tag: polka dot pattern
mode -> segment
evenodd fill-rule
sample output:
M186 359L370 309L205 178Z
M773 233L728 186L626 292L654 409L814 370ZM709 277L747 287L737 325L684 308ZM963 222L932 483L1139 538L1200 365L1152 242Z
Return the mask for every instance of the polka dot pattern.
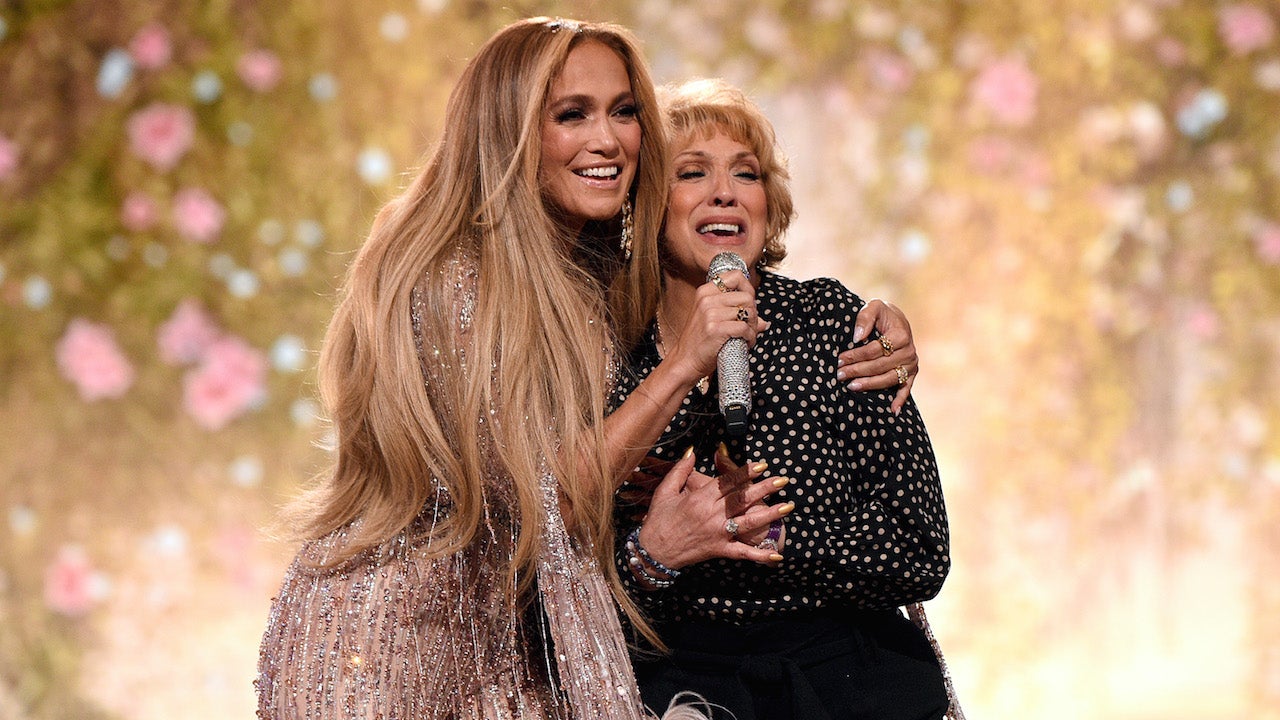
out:
M896 418L890 408L892 391L852 392L836 379L837 354L849 346L862 300L832 278L801 282L765 272L757 296L760 315L772 323L751 353L753 408L746 436L728 437L718 410L715 382L706 396L693 389L652 453L672 462L693 444L700 472L712 473L715 448L723 441L735 463L768 461L766 475L794 480L769 502L796 501L797 509L787 517L786 561L777 569L737 561L713 560L686 569L670 589L653 592L627 587L659 626L693 618L746 623L766 614L829 607L884 609L931 598L939 591L950 567L948 527L937 467L930 442L914 400ZM620 376L614 403L620 403L659 362L652 328ZM619 504L618 518L632 517L637 509ZM624 565L619 565L625 583L634 580ZM624 536L632 523L622 520Z

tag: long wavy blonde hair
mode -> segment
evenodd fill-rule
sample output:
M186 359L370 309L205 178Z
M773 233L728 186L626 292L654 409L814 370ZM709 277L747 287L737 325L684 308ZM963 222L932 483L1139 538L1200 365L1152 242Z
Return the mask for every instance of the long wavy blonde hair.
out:
M613 475L607 464L602 429L608 385L609 352L632 345L654 313L659 283L656 236L665 206L665 140L650 75L633 36L621 26L535 18L513 23L491 38L465 68L448 101L444 135L408 188L378 213L369 236L351 266L320 356L320 390L337 435L336 462L304 504L306 536L319 537L349 525L350 540L340 561L403 532L435 497L433 477L447 490L450 508L431 536L430 550L443 556L471 544L494 505L483 479L495 469L512 480L512 512L519 526L512 572L524 592L533 576L543 531L540 475L549 470L558 478L563 501L572 509L573 533L595 547L600 566L624 607L633 617L611 561ZM615 49L627 67L643 133L638 170L631 192L634 209L634 255L625 263L617 246L618 222L590 223L576 239L555 222L538 183L544 103L571 49L591 40ZM425 389L411 323L411 291L425 277L423 299L432 312L420 319L425 345L464 355L471 375ZM449 263L461 254L476 260L477 284L470 331L460 336Z

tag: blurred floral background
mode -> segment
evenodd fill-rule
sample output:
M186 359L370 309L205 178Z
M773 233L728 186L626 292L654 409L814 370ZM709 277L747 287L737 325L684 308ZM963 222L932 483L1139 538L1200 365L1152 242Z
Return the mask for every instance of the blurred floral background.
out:
M251 718L255 657L267 605L291 551L275 513L325 462L326 433L314 395L314 362L339 279L372 218L437 138L449 86L478 44L504 23L534 13L617 20L638 32L660 80L719 74L749 89L775 121L791 160L800 216L790 237L792 275L834 275L863 295L893 298L912 318L924 364L916 392L940 457L953 525L955 571L931 611L970 718L1280 718L1280 18L1276 0L1022 0L1005 4L952 0L482 3L471 0L369 0L359 3L261 3L248 0L0 0L0 719Z

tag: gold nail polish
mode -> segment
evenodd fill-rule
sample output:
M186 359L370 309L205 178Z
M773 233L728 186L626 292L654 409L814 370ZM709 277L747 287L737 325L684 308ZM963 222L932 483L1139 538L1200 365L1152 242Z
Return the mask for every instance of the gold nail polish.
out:
M729 453L726 445L722 442L720 442L717 449L718 453L727 457L728 457Z
M796 506L794 500L787 503L778 507L778 515L781 516L788 514L794 510Z
M784 559L782 555L776 553L771 555L770 556L770 560L774 562L780 562Z
M790 484L790 478L777 478L772 483L775 488L782 488Z
M686 459L693 455L694 450L694 446L690 445L687 449L682 456L682 459Z
M751 471L756 473L760 473L768 468L768 463L764 461L760 461L751 466Z

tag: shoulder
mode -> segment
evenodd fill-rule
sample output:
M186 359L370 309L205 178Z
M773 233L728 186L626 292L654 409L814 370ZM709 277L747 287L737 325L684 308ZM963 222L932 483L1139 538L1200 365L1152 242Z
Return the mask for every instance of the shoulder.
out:
M765 273L762 288L768 287L768 292L776 297L776 302L783 307L791 306L798 315L811 319L821 319L833 322L845 321L852 326L858 312L865 304L862 299L834 278L822 277L802 281L771 273Z

